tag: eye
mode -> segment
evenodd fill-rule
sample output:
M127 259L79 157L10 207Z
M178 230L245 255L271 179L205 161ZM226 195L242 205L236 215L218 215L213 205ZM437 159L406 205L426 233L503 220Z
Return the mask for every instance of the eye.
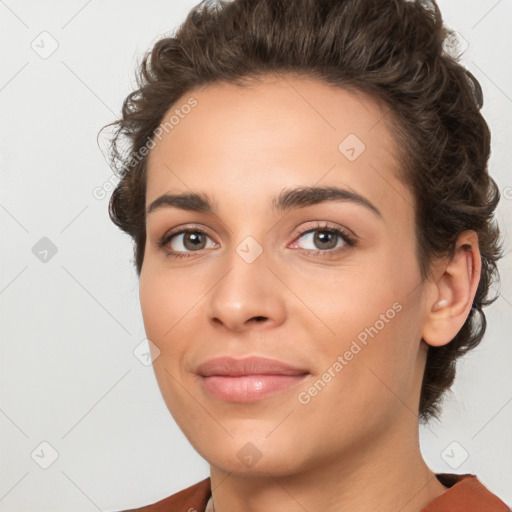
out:
M190 228L166 235L157 243L160 248L169 247L167 251L169 256L182 257L187 255L187 253L200 251L204 249L209 249L217 246L205 232L199 229L194 228Z
M302 230L300 235L292 245L293 248L305 249L310 254L316 255L328 253L338 253L356 245L355 240L343 230L336 227L329 227L324 225L311 228L306 228ZM300 244L296 241L301 241Z

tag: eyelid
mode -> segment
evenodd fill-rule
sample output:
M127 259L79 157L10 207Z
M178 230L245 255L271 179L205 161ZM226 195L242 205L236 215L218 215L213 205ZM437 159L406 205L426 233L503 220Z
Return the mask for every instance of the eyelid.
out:
M335 223L331 223L328 221L310 221L308 222L317 223L305 227L301 227L298 229L298 233L294 240L304 234L309 232L318 230L319 231L324 230L328 231L331 230L335 231L336 230L341 232L349 238L358 239L360 238L352 231L344 226Z
M196 231L201 232L211 237L209 233L209 228L201 224L195 223L187 224L177 226L165 232L160 238L161 239L168 238L175 235L181 234L185 232Z

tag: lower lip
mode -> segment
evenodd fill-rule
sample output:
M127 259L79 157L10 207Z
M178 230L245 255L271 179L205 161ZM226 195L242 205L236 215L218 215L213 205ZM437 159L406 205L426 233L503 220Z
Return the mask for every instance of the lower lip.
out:
M215 376L202 377L203 386L206 391L213 396L222 400L238 402L249 402L257 400L279 391L291 389L305 378L307 374L297 375L274 375L269 375Z

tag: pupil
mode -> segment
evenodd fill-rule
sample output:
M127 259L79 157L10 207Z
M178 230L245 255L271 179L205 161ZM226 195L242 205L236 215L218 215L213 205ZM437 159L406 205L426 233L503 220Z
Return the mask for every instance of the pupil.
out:
M201 246L201 234L200 234L196 232L194 233L188 233L185 238L185 246L187 246L187 242L191 243L191 247L187 247L188 249L192 248L193 249L197 249L200 244Z
M324 245L322 248L333 248L336 244L331 243L335 240L335 238L333 233L325 232L319 232L315 237L315 244L319 244L320 246ZM329 246L325 247L325 243ZM331 242L330 244L328 243Z

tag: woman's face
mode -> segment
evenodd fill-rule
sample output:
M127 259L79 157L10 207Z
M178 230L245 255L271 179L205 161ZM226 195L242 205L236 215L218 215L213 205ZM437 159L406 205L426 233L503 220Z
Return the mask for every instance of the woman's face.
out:
M167 112L161 125L175 115L167 129L160 132L149 154L146 209L164 195L196 194L201 197L161 199L147 214L147 238L140 280L140 298L146 334L153 344L154 368L158 383L171 414L196 450L210 463L227 471L279 475L290 474L341 456L360 455L392 434L402 434L416 425L420 385L426 354L421 339L427 300L415 253L414 198L395 175L398 166L393 154L397 149L385 123L385 111L364 95L333 88L311 79L268 79L245 88L217 83L186 95ZM214 357L242 359L251 356L275 359L297 370L288 372L271 367L245 367L236 372L231 366L211 367L209 373L198 367Z

